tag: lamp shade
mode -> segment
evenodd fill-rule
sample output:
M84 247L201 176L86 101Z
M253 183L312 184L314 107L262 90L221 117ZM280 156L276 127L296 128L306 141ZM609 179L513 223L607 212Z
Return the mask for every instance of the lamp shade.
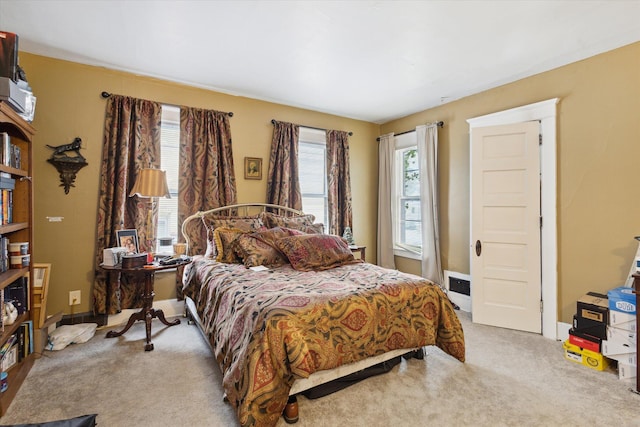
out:
M137 195L140 197L152 198L150 197L165 197L170 198L170 196L166 179L166 172L162 170L146 168L140 170L137 176L133 187L130 193L130 196Z

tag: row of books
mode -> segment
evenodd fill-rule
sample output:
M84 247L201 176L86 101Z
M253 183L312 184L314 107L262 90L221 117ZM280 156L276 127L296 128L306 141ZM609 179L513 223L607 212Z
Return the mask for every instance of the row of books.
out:
M10 336L0 348L0 368L2 372L5 372L12 368L15 364L20 362L34 351L33 336L33 322L30 320L22 323L15 333Z
M0 224L5 225L13 223L13 190L7 189L0 189Z
M10 135L3 131L0 135L0 164L11 167L19 169L21 168L21 151L20 147L12 143Z

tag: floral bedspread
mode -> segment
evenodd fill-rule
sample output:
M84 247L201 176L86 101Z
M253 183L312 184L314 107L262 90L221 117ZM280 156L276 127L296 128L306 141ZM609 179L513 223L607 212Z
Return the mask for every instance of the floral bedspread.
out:
M193 263L185 269L184 294L194 300L205 331L223 373L223 387L243 426L275 426L286 404L289 391L296 378L306 378L315 371L329 369L396 349L436 345L460 361L465 360L465 347L462 327L449 300L439 287L420 277L364 263L354 264L317 272L299 272L286 265L266 271L252 271L239 264L227 264L196 256Z

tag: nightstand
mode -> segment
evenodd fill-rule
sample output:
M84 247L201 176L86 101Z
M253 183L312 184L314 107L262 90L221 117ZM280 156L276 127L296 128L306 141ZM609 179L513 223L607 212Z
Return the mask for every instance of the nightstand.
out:
M366 246L353 245L349 245L349 249L350 248L353 254L358 253L360 254L360 258L361 260L366 262Z
M106 338L118 337L126 333L136 320L144 320L146 328L146 338L145 351L151 351L155 348L151 340L151 323L154 318L158 318L161 322L167 326L172 326L180 324L180 320L176 319L171 322L167 321L162 310L157 310L153 308L154 288L154 273L161 270L172 269L186 265L191 261L170 265L151 264L140 267L123 268L121 264L113 266L107 266L101 265L101 268L110 273L118 273L118 281L121 273L133 274L143 276L144 280L144 285L142 294L143 304L143 308L138 312L131 315L125 327L120 331L110 331L106 334Z

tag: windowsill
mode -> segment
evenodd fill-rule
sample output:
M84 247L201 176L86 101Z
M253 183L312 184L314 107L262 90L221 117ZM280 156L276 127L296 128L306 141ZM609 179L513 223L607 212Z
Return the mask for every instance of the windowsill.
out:
M417 260L421 260L422 258L420 253L417 253L409 251L399 248L394 248L394 255L396 256Z

